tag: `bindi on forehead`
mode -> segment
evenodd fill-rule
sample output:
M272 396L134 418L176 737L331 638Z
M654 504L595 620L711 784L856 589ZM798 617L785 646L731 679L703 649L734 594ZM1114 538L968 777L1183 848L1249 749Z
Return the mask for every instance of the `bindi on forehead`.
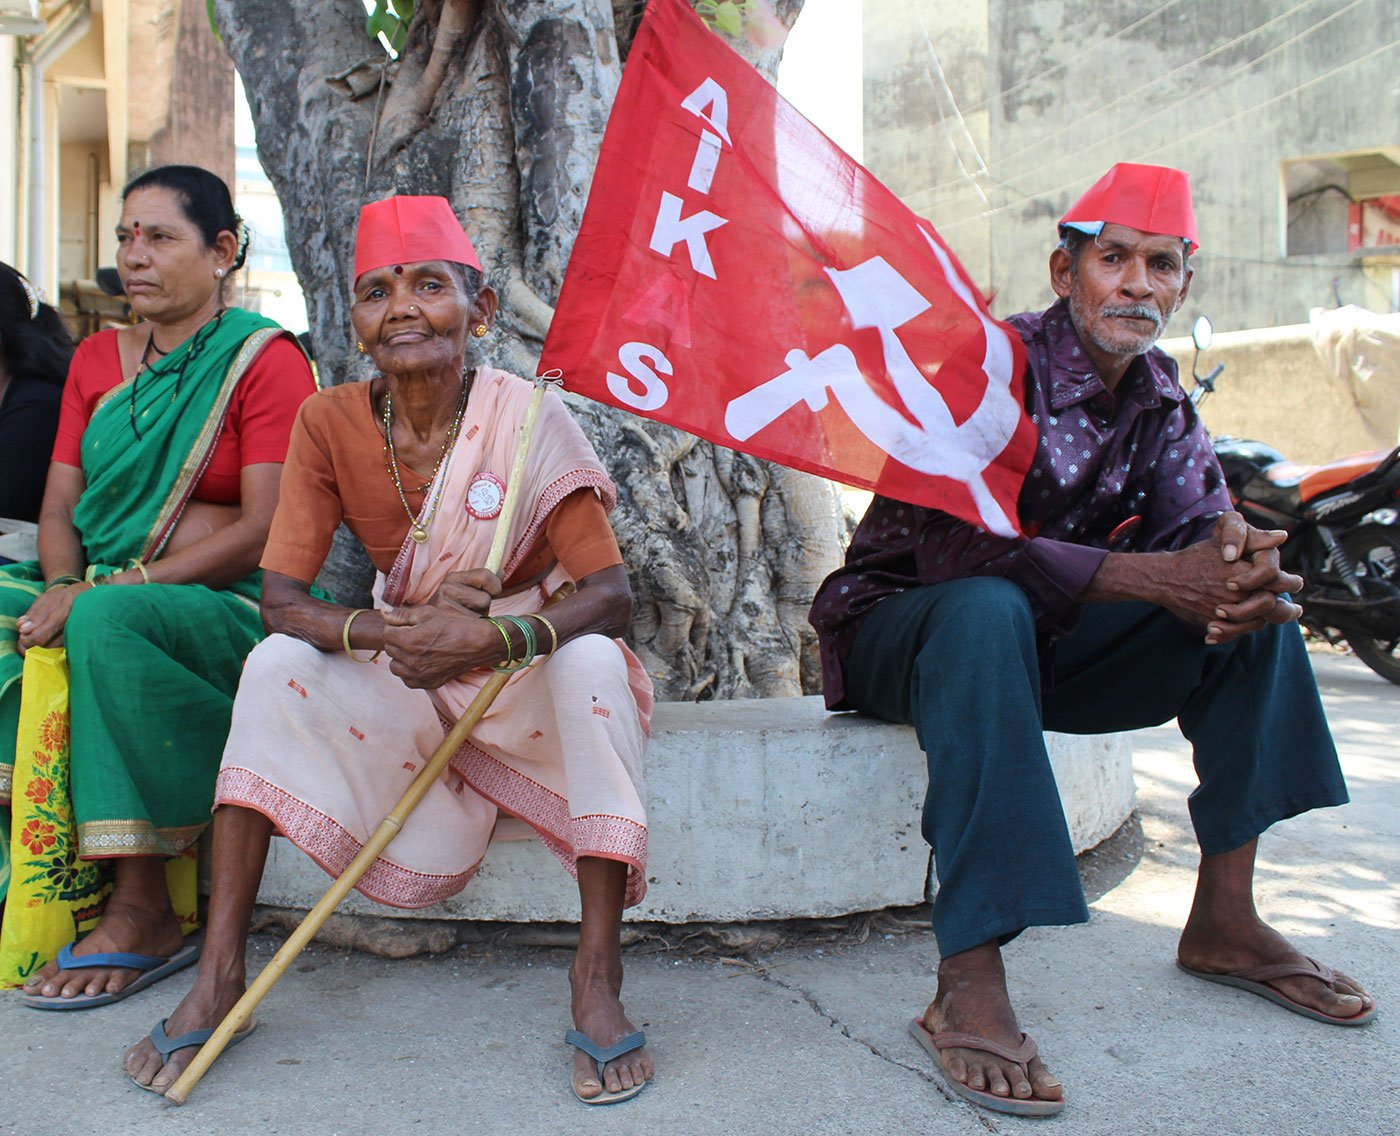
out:
M393 268L393 273L397 276L402 276L404 273L404 269L402 265L395 265Z

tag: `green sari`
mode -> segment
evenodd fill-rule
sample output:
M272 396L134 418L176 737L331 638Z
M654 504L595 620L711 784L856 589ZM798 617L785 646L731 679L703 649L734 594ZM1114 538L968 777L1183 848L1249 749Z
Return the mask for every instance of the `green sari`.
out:
M76 599L65 628L70 687L72 792L80 855L88 859L124 855L174 855L195 841L209 820L213 789L243 659L263 635L258 609L260 571L217 591L198 585L146 585L90 589ZM81 440L81 461L86 484L73 516L86 555L88 579L160 557L210 459L236 386L261 349L284 332L270 320L239 309L229 309L134 380L125 380L101 397ZM0 567L0 828L8 819L21 688L22 660L16 649L16 621L43 591L43 575L37 561ZM8 876L8 865L0 862L0 883Z

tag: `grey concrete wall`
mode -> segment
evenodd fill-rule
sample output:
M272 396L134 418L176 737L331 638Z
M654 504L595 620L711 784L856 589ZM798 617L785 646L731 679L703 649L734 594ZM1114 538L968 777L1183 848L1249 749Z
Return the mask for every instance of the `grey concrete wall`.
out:
M995 289L998 314L1043 307L1049 300L1046 264L1058 216L1097 176L1118 160L1176 165L1192 173L1203 253L1180 326L1206 311L1221 330L1300 323L1313 306L1352 302L1379 311L1394 311L1395 269L1388 261L1371 270L1347 253L1284 257L1285 204L1283 161L1400 144L1400 5L1391 0L1320 0L1286 5L1269 0L1185 0L1169 5L1147 0L865 0L865 156L868 167L937 227L985 289Z
M1226 364L1216 390L1202 405L1202 417L1213 434L1251 438L1268 443L1295 461L1318 465L1353 453L1395 446L1397 422L1381 433L1358 409L1355 391L1324 364L1313 347L1309 325L1292 326L1216 335L1209 351L1202 358L1200 370L1207 373L1217 362ZM1160 346L1177 360L1188 390L1194 349L1189 337L1161 341Z

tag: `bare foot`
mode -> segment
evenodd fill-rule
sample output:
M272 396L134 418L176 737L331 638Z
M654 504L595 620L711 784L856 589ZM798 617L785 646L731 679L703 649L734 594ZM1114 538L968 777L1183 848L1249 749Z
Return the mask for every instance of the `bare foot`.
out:
M72 948L73 955L79 957L97 953L124 952L164 958L174 955L182 948L184 940L180 925L167 901L162 908L129 902L114 892L97 927ZM48 998L69 998L119 992L140 975L141 971L127 968L89 968L61 971L56 961L52 961L28 979L23 988L25 994Z
M243 994L245 987L243 981L218 981L205 978L202 972L195 985L165 1022L165 1032L171 1038L195 1030L216 1028ZM199 1052L197 1046L176 1050L166 1063L147 1036L125 1052L122 1069L137 1083L162 1093L169 1088Z
M1217 975L1273 964L1307 964L1306 957L1251 911L1229 919L1214 917L1207 911L1194 908L1178 944L1178 959L1183 967ZM1330 984L1317 977L1291 976L1268 980L1268 984L1289 999L1329 1016L1346 1019L1369 1012L1376 1005L1374 1000L1355 980L1335 970Z
M923 1025L932 1035L945 1031L977 1035L1014 1050L1021 1044L1023 1035L1010 1002L1000 950L994 941L944 959L939 964L937 994L923 1016ZM1059 1101L1065 1097L1060 1083L1050 1074L1038 1056L1022 1065L976 1049L950 1048L941 1051L939 1058L950 1076L971 1089L1013 1099Z
M571 1009L575 1028L606 1049L636 1030L624 1012L620 998L622 975L620 965L606 974L584 974L576 961L570 972L572 994ZM589 1099L604 1092L615 1093L644 1083L654 1076L654 1066L648 1049L643 1046L607 1063L600 1084L596 1062L583 1051L574 1051L573 1084L578 1095Z

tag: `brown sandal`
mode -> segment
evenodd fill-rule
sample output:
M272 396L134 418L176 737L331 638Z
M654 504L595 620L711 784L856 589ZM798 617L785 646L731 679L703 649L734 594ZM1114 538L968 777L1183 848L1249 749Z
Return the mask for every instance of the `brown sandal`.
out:
M1350 1027L1366 1025L1376 1016L1377 1007L1373 1005L1350 1017L1341 1017L1324 1013L1290 998L1271 984L1278 979L1297 976L1314 978L1332 987L1337 976L1331 969L1311 958L1306 958L1306 965L1290 963L1272 964L1225 973L1215 973L1191 969L1178 961L1177 966L1185 973L1204 980L1245 990L1258 995L1304 1017L1330 1024Z
M1051 1117L1063 1111L1064 1101L1028 1099L999 1096L990 1092L974 1089L954 1078L944 1064L941 1053L943 1049L960 1048L982 1051L1025 1068L1039 1054L1035 1042L1023 1033L1021 1044L1013 1049L977 1035L945 1031L933 1035L919 1019L912 1019L908 1031L934 1059L935 1064L951 1089L963 1099L992 1111L1024 1117Z

